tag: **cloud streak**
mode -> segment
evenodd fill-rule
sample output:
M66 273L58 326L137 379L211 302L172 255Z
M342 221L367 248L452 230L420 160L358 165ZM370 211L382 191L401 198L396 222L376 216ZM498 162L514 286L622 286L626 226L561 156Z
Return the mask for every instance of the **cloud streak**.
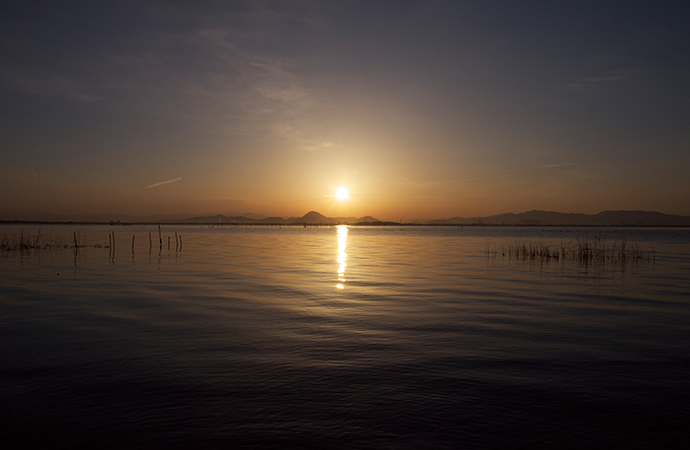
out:
M569 166L578 165L581 163L561 163L557 164L551 164L539 166L542 168L549 168L558 167Z
M152 184L144 187L144 189L149 189L158 187L162 185L173 183L181 180L182 178L183 177L178 177L173 179L172 179L155 183Z
M609 75L586 77L580 78L575 81L565 85L567 89L578 92L601 92L622 81L630 78L630 75L626 73L621 72Z

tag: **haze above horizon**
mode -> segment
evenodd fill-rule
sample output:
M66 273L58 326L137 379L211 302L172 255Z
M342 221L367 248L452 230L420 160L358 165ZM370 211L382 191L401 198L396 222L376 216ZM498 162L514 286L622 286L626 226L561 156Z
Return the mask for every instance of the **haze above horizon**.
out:
M86 215L118 212L135 216L223 213L227 211L253 211L293 218L313 209L329 217L372 215L381 220L443 219L453 217L479 217L536 210L594 214L607 210L643 210L690 216L690 86L690 6L680 2L579 2L567 5L551 2L338 2L314 1L189 3L157 1L84 2L10 1L0 5L0 211L21 211L35 215Z

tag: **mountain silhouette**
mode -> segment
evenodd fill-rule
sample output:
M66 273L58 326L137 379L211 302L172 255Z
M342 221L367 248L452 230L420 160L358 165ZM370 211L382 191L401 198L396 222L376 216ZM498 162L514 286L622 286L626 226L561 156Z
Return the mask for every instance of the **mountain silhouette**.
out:
M551 211L533 210L520 213L507 213L483 217L455 217L447 219L433 220L416 219L411 225L508 225L559 226L666 226L690 227L690 216L671 215L653 211L604 211L597 214L565 213ZM48 216L30 215L14 211L0 212L0 222L41 223L58 223L62 222L79 223L117 223L203 224L258 224L275 225L306 224L313 225L358 224L395 224L391 222L383 222L371 216L357 217L327 217L316 211L311 211L300 217L291 217L286 219L281 217L268 217L260 214L248 213L244 215L226 215L220 214L204 216L196 216L182 219L171 216L157 218L129 216L122 214L101 214L85 216L66 216L58 215Z
M381 221L370 216L366 216L361 218L351 217L343 217L329 218L316 211L311 211L300 217L293 217L286 219L279 217L268 217L256 214L247 214L253 217L239 216L229 216L220 214L208 216L198 216L192 217L182 220L161 220L160 223L188 223L211 224L298 224L321 225L349 224L362 223L380 223Z
M296 220L295 222L311 224L336 224L338 220L329 218L315 211L310 211L301 218Z
M428 221L429 224L474 224L497 225L555 225L566 226L570 225L577 226L690 226L690 217L664 214L659 212L641 211L606 211L593 215L577 213L564 213L548 211L533 210L518 214L508 213L484 217L476 217L468 218L456 217L448 219Z

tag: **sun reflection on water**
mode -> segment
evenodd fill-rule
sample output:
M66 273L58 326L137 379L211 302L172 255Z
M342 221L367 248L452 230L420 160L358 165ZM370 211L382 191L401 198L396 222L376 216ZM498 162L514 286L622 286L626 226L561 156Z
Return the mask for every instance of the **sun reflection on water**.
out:
M347 244L348 229L347 225L339 225L335 228L337 228L338 243L337 257L337 261L339 265L337 270L338 282L336 286L337 289L344 289L345 278L344 276L345 272L347 255L345 251Z

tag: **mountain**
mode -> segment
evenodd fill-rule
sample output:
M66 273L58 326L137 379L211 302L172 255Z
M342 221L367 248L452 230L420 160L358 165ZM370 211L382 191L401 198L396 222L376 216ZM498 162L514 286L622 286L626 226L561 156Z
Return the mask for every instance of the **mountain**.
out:
M621 224L625 224L645 226L690 226L690 217L686 216L670 215L657 212L635 211L605 211L600 213L596 216L599 221L603 223L610 223L614 225Z
M216 224L303 224L326 225L344 224L367 223L375 223L380 221L370 216L366 216L361 218L351 217L343 217L329 218L315 211L311 211L301 217L293 217L286 219L279 217L269 217L253 213L251 218L244 215L240 216L215 215L209 216L200 216L192 217L182 220L176 220L175 223L193 223ZM174 221L164 221L168 223Z
M374 223L381 222L381 221L371 216L364 216L364 217L356 219L356 223Z
M287 219L289 223L321 224L346 224L369 223L381 223L378 219L368 216L359 218L353 217L341 217L329 218L315 211L311 211L300 218L295 218Z
M228 217L244 217L249 219L258 220L265 219L268 217L264 215L248 212L242 213L231 212L223 214Z
M484 217L477 217L467 218L457 217L448 219L428 221L427 224L474 224L497 225L556 225L565 226L569 225L578 226L690 226L690 216L669 215L657 212L643 211L606 211L593 215L574 213L562 213L558 212L534 210L518 214L508 213Z
M329 218L315 211L310 211L301 218L294 221L294 223L319 224L334 224L338 223L336 219Z

